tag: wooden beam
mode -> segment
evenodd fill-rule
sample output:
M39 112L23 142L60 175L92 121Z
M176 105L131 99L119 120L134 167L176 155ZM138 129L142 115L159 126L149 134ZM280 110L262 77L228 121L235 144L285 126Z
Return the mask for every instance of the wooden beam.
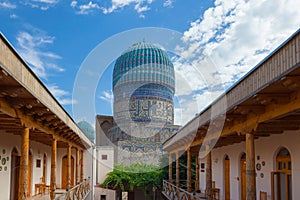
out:
M179 157L179 152L176 152L176 186L179 187L180 183L180 163L179 160L180 162Z
M187 188L188 192L191 192L191 188L192 190L191 185L192 176L191 163L191 156L190 147L187 151Z
M20 93L24 93L26 91L23 87L19 86L5 85L0 85L1 90L0 95L2 96L6 96L15 97L19 96Z
M52 146L51 163L51 171L50 188L50 199L53 200L55 199L56 181L56 170L57 154L57 142L56 138L53 138L52 142Z
M256 198L256 181L255 162L255 156L254 139L253 132L248 132L250 133L246 133L246 200L255 200Z
M169 153L169 182L172 183L173 182L172 177L173 172L172 171L172 164L173 162L172 157L172 153Z
M71 187L71 151L72 147L69 143L68 145L67 150L67 189L68 191Z
M79 184L80 180L79 182L80 178L79 173L79 149L76 148L76 169L75 173L76 179L76 184Z
M19 180L18 199L19 200L25 200L27 199L28 181L28 174L29 168L28 170L29 158L29 127L28 129L27 127L23 129L22 135L21 150L20 165Z
M211 155L211 151L209 151L206 157L206 198L207 200L211 200L213 199L212 196L213 198L212 189L212 164ZM209 148L207 147L206 147L207 149Z
M80 170L81 168L80 175L80 181L83 182L84 178L84 152L85 151L81 150L81 166Z
M25 115L22 110L15 108L12 107L4 98L0 98L0 111L8 115L17 119L20 119L21 123L27 127L31 128L35 128L40 130L47 134L52 134L50 135L60 138L58 139L67 143L71 142L72 146L76 148L85 148L85 147L82 142L80 144L76 144L72 141L68 141L68 140L62 137L57 133L53 130L46 126L45 126L40 122L39 122L32 116ZM76 133L72 131L72 133L76 135ZM36 101L39 103L39 102L37 99Z

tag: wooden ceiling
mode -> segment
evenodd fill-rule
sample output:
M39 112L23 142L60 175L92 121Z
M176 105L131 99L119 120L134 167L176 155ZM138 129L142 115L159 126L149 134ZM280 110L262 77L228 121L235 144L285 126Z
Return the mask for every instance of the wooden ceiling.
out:
M253 132L255 139L262 137L267 137L276 134L281 134L285 131L292 131L300 129L300 28L297 32L265 59L240 81L231 88L221 97L213 103L169 139L163 145L164 150L171 152L182 151L186 151L189 147L192 152L199 152L201 145L212 145L216 148L245 141L245 133ZM212 106L216 106L220 111L217 115L212 116ZM192 135L194 139L187 139ZM194 125L199 123L199 127ZM217 107L219 102L220 107Z
M45 106L26 89L20 84L2 68L0 68L0 130L16 135L20 135L21 134L25 123L30 122L30 140L38 142L47 145L52 145L53 136L58 139L57 147L66 147L70 144L75 147L81 148L85 149L86 145L78 135L60 119L50 109Z

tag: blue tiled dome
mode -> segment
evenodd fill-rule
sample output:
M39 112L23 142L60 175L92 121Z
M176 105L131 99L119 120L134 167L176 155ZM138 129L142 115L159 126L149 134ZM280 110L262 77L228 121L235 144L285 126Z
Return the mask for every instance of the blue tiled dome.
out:
M119 147L118 154L118 161L121 163L140 161L148 163L158 163L162 152L161 147L161 143L170 136L171 132L170 128L174 123L174 104L173 102L175 90L175 78L173 65L167 53L163 50L152 44L141 42L131 46L121 54L116 61L113 72L114 116L115 126L109 130L109 134L112 141ZM139 153L130 159L126 153L121 153L128 150L132 156L132 153ZM140 153L143 153L142 157L139 157Z
M174 95L174 89L175 85L174 76L174 69L173 65L166 52L150 43L141 42L133 45L123 52L121 56L117 59L114 67L113 76L113 91L117 85L128 84L128 83L144 81L154 82L166 87L165 89L171 94L169 95Z

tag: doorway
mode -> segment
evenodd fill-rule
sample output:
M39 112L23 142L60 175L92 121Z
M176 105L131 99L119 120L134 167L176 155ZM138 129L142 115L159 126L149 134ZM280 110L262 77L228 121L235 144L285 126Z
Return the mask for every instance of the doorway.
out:
M16 148L15 147L12 151L11 156L11 173L10 190L10 199L13 200L17 200L18 198L19 179L20 161L20 157Z
M67 155L65 155L62 159L62 188L65 189L66 189L68 184L67 173L68 167L67 169L68 164L67 159ZM71 158L71 176L70 174L71 178L71 186L75 185L74 184L74 159L72 155Z
M224 177L225 193L225 200L230 200L230 160L228 155L226 155L224 161Z
M292 163L290 153L286 148L281 148L277 155L276 156L276 168L274 172L271 172L271 184L272 200L291 200L292 198L292 172L291 174Z
M240 182L241 192L241 200L246 200L246 155L247 154L243 153L240 159L240 174L241 172L240 176L241 178L240 177L241 184Z

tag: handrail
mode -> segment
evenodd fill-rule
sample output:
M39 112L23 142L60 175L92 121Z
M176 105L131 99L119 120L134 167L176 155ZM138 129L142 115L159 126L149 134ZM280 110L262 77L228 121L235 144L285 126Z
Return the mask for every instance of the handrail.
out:
M166 181L167 180L163 180L163 189L162 193L163 193L165 197L171 200L197 200L206 199L202 197L204 197L204 194L201 195L201 194L190 193L179 187L178 187L175 185Z
M201 200L206 199L206 197L204 193L197 193L195 192L191 193L165 180L163 180L163 190L162 192L165 197L170 200ZM216 200L220 199L219 192L220 192L218 188L212 188L212 192L213 194L212 199Z
M86 179L82 182L69 189L69 190L62 194L56 197L55 200L82 200L86 199L86 198L89 194L91 189L90 186L90 178L89 178L87 179Z

